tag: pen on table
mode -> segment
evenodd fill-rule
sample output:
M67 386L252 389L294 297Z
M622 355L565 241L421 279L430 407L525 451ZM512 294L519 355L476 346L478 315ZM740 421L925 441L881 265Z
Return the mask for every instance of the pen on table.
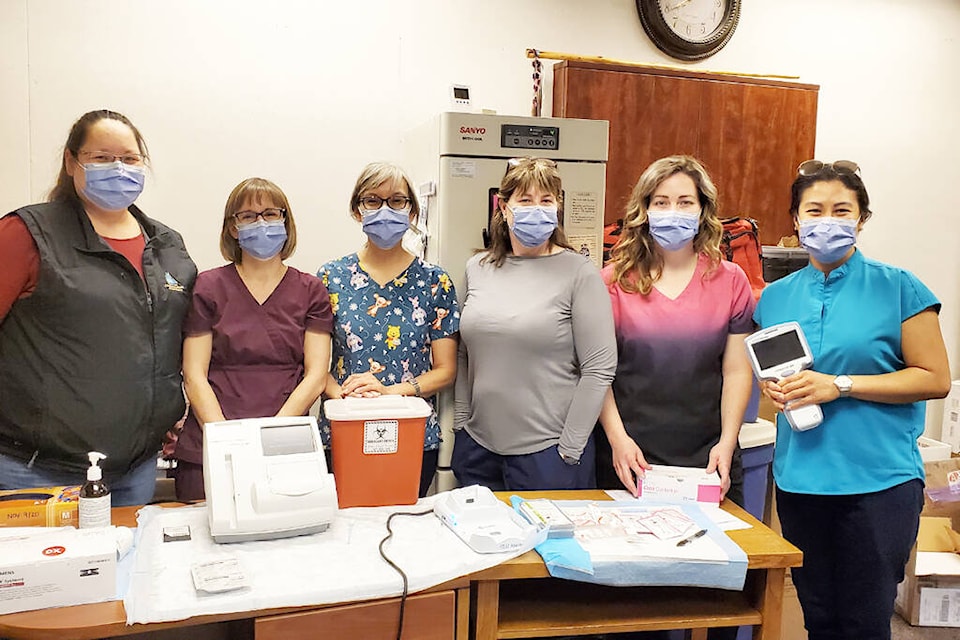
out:
M679 547L688 544L707 533L707 529L701 529L687 537L682 539L675 544Z

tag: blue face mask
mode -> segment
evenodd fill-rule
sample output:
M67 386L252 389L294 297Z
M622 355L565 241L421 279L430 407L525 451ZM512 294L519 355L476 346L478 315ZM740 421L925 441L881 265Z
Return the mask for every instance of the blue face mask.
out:
M513 222L510 229L522 246L529 248L540 246L550 238L558 224L558 211L556 206L541 206L536 205L511 208L513 216Z
M256 222L237 226L239 247L258 260L267 260L274 257L281 251L287 240L287 234L284 220L269 222L261 220Z
M698 231L700 222L700 213L691 214L674 211L658 212L648 212L648 218L650 234L663 250L670 251L677 251L692 241Z
M371 241L378 247L385 250L391 249L399 243L410 226L410 210L394 210L384 203L380 208L374 211L361 211L362 217L362 229Z
M799 237L802 245L814 259L823 264L831 264L839 262L856 243L858 220L827 217L809 219L799 222Z
M95 205L103 209L111 211L118 211L128 208L142 192L145 179L145 172L143 166L133 165L126 165L119 161L111 163L101 164L87 164L83 165L85 176L85 185L82 193Z

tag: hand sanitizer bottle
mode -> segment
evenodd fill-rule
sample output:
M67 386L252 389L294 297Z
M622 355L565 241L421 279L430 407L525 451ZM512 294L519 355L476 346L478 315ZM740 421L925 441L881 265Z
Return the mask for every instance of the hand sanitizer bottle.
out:
M109 488L102 480L102 470L98 465L99 461L107 457L103 454L95 451L87 453L90 461L90 466L87 472L87 481L81 488L79 496L79 528L107 527L111 525L111 496Z

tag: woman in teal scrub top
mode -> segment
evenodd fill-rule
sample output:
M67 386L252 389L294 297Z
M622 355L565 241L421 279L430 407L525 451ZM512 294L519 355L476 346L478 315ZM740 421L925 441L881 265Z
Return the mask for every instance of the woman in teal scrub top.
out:
M815 357L813 368L776 382L764 382L764 391L778 408L820 404L824 418L821 425L806 431L793 431L780 413L774 462L777 508L784 536L804 552L804 563L792 573L802 607L809 639L888 640L895 593L916 535L923 498L923 466L916 440L924 430L924 400L944 397L950 388L950 373L938 318L941 303L911 272L867 258L855 246L860 232L870 216L869 199L856 164L850 161L822 162L813 160L802 163L792 189L791 213L801 242L811 256L809 266L769 285L762 294L754 318L763 328L787 321L799 321Z

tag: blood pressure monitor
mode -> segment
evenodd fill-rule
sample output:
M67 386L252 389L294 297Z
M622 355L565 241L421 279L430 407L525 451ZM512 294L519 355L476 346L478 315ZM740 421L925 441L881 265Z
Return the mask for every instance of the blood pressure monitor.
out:
M812 366L813 356L800 325L796 322L787 322L763 329L748 336L745 341L751 365L758 380L780 380ZM792 409L788 406L784 408L784 415L791 427L797 431L809 430L819 425L823 418L819 405L808 405L803 407Z

